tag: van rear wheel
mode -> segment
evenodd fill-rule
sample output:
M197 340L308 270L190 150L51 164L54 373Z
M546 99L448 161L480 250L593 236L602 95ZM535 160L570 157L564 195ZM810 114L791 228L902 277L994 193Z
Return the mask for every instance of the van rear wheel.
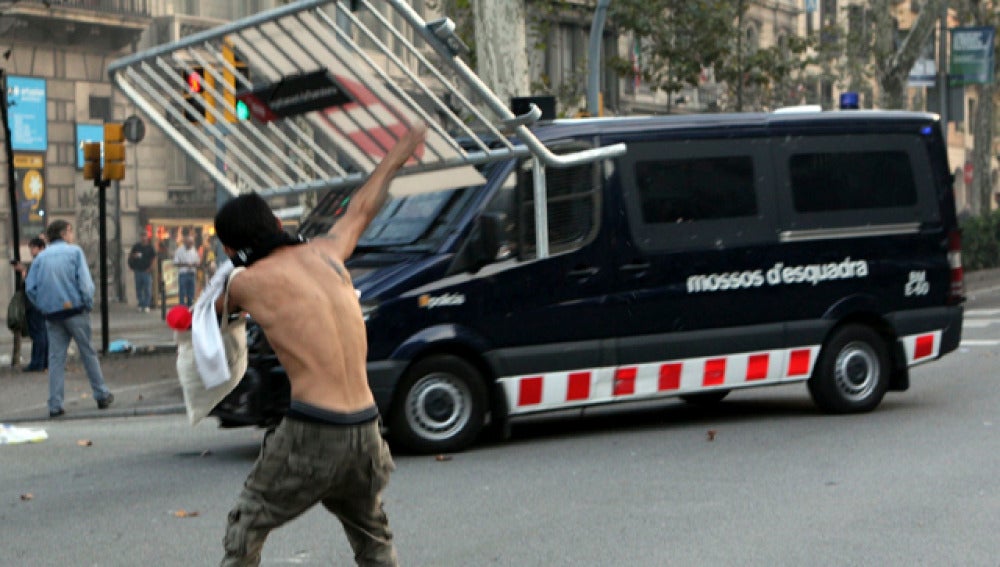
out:
M483 427L487 403L487 394L481 373L472 365L461 358L451 355L434 355L419 361L410 368L399 385L396 400L390 413L389 424L389 433L392 438L411 451L418 453L436 453L462 450L473 442Z
M887 345L882 336L869 327L850 323L835 331L822 350L811 377L808 381L808 388L816 404L827 413L850 413L871 411L878 406L888 389L890 369Z

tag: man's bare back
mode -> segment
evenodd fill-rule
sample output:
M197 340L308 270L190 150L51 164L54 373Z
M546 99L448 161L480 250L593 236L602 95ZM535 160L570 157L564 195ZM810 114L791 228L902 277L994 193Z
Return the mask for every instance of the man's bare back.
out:
M385 202L391 177L407 160L423 140L426 128L421 125L409 132L388 153L363 187L353 195L347 212L326 234L304 245L280 247L233 279L230 291L230 306L249 312L260 325L290 378L292 399L325 409L343 413L351 413L372 407L374 400L367 382L366 366L367 346L366 331L357 295L344 262L351 255L361 234Z

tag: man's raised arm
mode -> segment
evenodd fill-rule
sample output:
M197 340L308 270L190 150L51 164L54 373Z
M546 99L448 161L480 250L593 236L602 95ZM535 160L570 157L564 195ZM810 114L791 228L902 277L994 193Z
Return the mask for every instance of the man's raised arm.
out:
M340 258L344 261L352 254L360 236L387 200L390 183L398 170L405 164L424 141L427 128L423 123L418 123L409 130L393 147L381 161L369 178L352 196L347 211L331 228L325 236L331 240Z

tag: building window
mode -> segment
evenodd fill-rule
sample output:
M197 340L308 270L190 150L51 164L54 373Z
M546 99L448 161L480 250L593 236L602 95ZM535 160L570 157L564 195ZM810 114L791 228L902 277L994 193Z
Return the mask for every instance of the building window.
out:
M50 193L55 197L54 202L49 201L49 208L53 210L71 210L75 208L75 187L58 186L50 188Z
M89 98L89 118L92 120L99 120L105 122L110 122L112 117L111 114L111 101L110 97L95 96L91 95Z
M178 148L170 145L167 146L166 175L168 184L175 185L183 185L188 183L188 179L187 156Z

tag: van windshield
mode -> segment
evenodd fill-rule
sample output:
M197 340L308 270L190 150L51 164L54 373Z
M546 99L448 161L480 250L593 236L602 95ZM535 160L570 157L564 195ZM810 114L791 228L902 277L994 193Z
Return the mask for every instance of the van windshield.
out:
M407 245L413 244L424 235L457 193L467 191L464 188L412 195L392 199L382 208L359 239L358 245L364 247L383 247Z

